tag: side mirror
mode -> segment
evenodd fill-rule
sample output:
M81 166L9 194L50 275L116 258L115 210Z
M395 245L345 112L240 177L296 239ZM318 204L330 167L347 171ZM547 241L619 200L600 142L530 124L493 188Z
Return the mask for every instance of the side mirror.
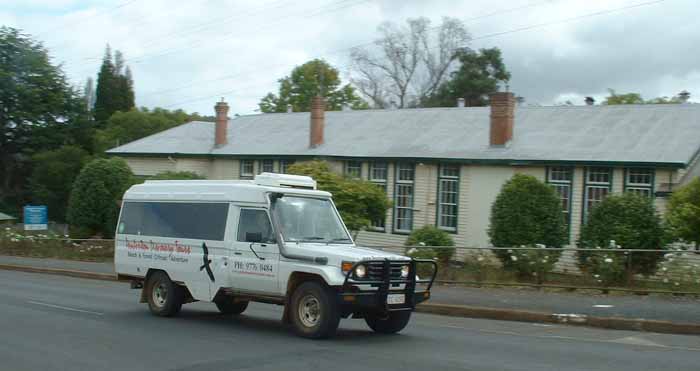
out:
M262 233L260 232L246 232L245 239L246 242L259 243L262 241Z

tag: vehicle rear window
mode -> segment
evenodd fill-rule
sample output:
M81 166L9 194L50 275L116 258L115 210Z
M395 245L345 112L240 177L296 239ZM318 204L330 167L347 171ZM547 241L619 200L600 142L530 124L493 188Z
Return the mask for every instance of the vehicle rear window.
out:
M193 203L159 202L124 202L122 213L117 233L126 234L177 238L211 240L223 240L224 238L229 206L227 203Z

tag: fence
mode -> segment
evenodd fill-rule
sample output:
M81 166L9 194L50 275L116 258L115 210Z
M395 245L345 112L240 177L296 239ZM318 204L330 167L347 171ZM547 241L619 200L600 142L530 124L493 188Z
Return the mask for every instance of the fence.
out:
M532 286L541 288L574 289L587 289L605 291L625 291L639 293L667 293L700 295L700 253L683 247L655 250L611 248L589 249L570 248L552 249L539 247L498 248L454 247L409 247L408 255L426 257L439 255L439 251L445 249L455 249L449 262L442 262L437 283L445 283L484 286ZM406 253L406 247L375 246L374 248L400 254Z
M606 291L625 291L639 293L664 293L700 295L700 253L683 248L652 250L610 248L606 249L583 249L571 248L553 249L538 247L503 248L433 247L413 247L406 251L406 247L376 246L374 248L395 253L427 258L444 255L440 251L454 250L452 258L441 263L437 282L441 283L486 286L532 286L540 288L573 289L592 289ZM26 235L10 230L0 231L0 254L22 256L45 257L89 261L112 261L114 253L114 241L105 239L89 239L85 240L62 238L40 234Z

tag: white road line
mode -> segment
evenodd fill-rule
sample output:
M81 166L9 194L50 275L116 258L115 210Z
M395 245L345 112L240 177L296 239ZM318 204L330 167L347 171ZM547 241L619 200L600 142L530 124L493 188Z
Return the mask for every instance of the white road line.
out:
M595 304L597 305L593 305L592 307L597 308L613 308L614 306L615 305L601 304Z
M27 303L43 306L52 308L59 309L76 312L92 314L100 316L104 315L104 313L96 312L92 311L73 308L57 305L46 303L34 301L27 301Z

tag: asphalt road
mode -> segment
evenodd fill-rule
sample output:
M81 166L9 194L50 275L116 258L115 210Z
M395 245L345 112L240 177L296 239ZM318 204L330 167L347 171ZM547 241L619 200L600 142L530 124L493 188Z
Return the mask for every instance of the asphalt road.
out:
M145 305L137 303L138 293L129 289L127 284L0 270L0 370L348 370L355 371L388 370L700 370L700 337L605 330L564 326L456 318L416 314L408 328L398 335L380 336L369 331L362 320L343 320L336 339L315 341L298 338L280 323L281 311L279 307L260 304L252 304L240 318L230 318L219 314L211 303L187 304L178 318L160 318L150 315Z

